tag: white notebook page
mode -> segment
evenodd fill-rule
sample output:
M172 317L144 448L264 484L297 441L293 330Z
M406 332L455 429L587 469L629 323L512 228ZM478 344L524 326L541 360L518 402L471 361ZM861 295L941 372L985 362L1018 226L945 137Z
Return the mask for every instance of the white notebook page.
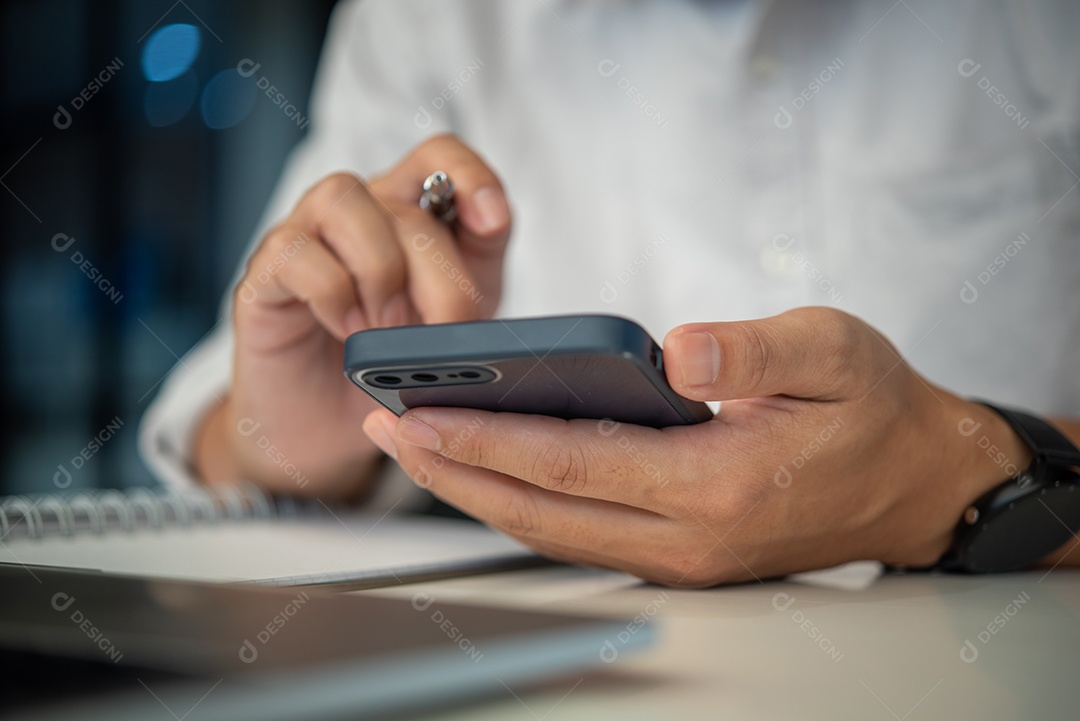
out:
M335 517L227 521L211 524L80 533L71 537L53 536L37 539L10 536L0 542L0 562L27 565L31 573L34 565L59 566L143 576L209 581L259 581L285 585L358 581L376 585L388 585L435 574L465 573L518 565L535 557L524 546L479 524L451 519L339 514Z

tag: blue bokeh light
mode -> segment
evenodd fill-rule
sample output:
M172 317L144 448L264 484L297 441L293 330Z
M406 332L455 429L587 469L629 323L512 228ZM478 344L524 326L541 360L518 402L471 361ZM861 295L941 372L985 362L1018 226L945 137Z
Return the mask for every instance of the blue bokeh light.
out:
M142 68L146 79L155 82L164 82L172 80L182 75L190 69L199 52L201 45L201 35L198 28L190 24L179 23L167 25L155 31L146 42L142 55Z
M204 88L201 100L201 112L204 123L211 129L224 129L238 124L250 113L255 103L257 92L256 86L252 79L242 77L235 68L229 68L218 73L210 79Z
M154 127L163 127L174 124L184 117L193 105L198 93L198 83L194 71L188 71L176 79L166 82L151 83L147 86L144 97L144 110L148 123Z

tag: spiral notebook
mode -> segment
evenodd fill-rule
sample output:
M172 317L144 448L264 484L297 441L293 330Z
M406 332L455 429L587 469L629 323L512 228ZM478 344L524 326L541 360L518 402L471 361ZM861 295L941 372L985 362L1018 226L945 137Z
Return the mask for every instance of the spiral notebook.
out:
M138 576L191 580L298 585L334 584L344 589L359 589L530 566L542 561L515 541L474 522L443 518L361 513L314 503L272 498L253 485L236 485L219 488L158 492L146 489L0 498L0 563L25 567L31 573L38 566L75 568Z

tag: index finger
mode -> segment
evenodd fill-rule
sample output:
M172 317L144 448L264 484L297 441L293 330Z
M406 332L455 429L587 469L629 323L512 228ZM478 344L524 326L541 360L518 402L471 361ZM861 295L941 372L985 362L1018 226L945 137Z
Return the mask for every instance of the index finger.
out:
M371 182L376 194L404 203L418 203L424 180L432 173L439 170L446 172L454 184L459 223L463 232L458 234L463 254L484 258L501 260L509 236L511 221L509 205L501 182L485 160L454 135L445 134L431 138L415 148L404 160L387 173Z
M491 412L469 409L427 407L408 411L396 425L396 435L402 440L437 452L453 460L512 476L544 489L570 495L614 502L661 513L678 507L678 494L667 488L668 482L680 476L679 461L666 451L665 433L679 429L656 429L596 420L564 420L550 417Z
M393 302L394 297L403 293L406 285L406 261L398 242L386 208L358 176L347 173L335 173L323 179L307 192L293 211L293 221L311 228L313 232L342 262L355 280L356 291L370 328L402 322L395 312L401 306Z

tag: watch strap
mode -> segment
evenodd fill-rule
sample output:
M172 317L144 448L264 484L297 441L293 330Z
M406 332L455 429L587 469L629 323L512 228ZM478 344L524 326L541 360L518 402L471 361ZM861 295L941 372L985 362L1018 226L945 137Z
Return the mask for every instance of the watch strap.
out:
M1080 466L1080 450L1068 438L1049 423L1039 417L1020 411L1002 408L984 401L976 401L1001 416L1039 458L1055 466Z
M976 401L1001 416L1033 452L1034 458L1030 466L974 501L958 525L954 542L934 567L942 571L976 573L1019 569L1033 563L1065 541L1080 528L1080 520L1074 503L1059 509L1070 520L1066 523L1046 505L1048 492L1062 501L1062 492L1067 499L1080 485L1080 475L1070 468L1080 466L1080 450L1065 436L1045 420L1024 412L999 407L983 401ZM1039 509L1031 503L1040 503L1053 518L1053 522L1025 531L1016 524L1030 517L1026 508Z

